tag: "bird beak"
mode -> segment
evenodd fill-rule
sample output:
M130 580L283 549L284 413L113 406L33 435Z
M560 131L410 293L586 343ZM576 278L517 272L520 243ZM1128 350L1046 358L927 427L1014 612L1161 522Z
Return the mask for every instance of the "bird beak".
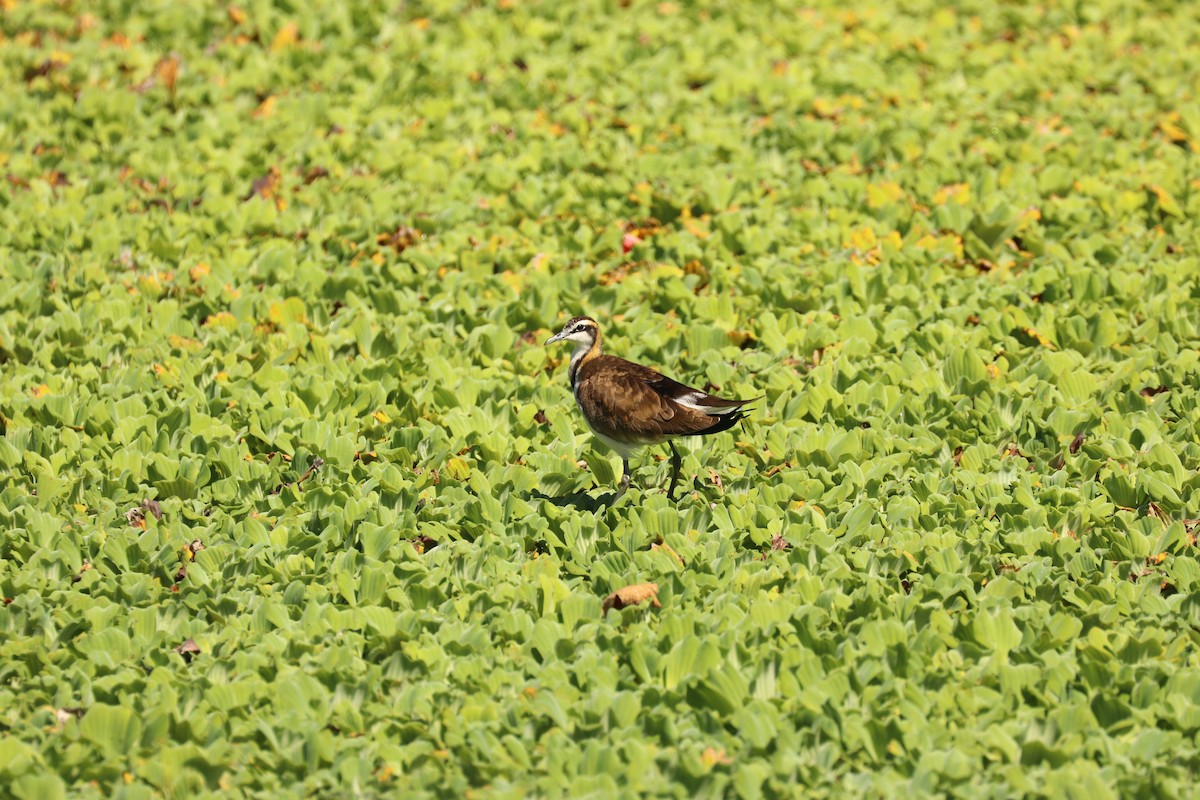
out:
M554 343L563 339L563 335L561 331L559 333L552 336L544 342L544 346Z

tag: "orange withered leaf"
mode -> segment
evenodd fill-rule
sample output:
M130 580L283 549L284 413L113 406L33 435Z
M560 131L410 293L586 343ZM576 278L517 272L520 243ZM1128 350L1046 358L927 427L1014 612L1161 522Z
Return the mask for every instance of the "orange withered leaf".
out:
M603 613L605 617L610 609L621 610L629 606L640 604L647 601L655 608L662 608L657 596L658 587L657 583L644 583L625 587L614 592L606 597L602 603Z
M256 195L265 199L270 199L276 196L281 179L281 173L278 167L272 166L269 170L266 175L253 181L250 193L243 199L247 200Z
M260 119L268 117L273 113L277 101L274 95L270 95L261 101L261 102L251 114L251 118Z
M156 64L154 70L154 75L170 93L174 94L181 61L180 57L173 53L160 59Z

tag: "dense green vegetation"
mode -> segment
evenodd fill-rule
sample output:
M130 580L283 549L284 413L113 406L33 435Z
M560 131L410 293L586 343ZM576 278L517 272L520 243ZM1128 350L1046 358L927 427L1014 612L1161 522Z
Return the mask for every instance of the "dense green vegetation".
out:
M0 782L14 797L589 796L917 796L1186 797L1200 767L1200 579L1194 526L1200 515L1200 286L1196 219L1200 211L1200 5L1168 2L808 4L644 2L178 2L0 0L0 743ZM665 447L645 454L628 495L607 508L620 463L588 437L566 384L565 351L540 347L547 335L579 312L600 319L610 351L732 396L767 395L752 423L687 448L683 500L667 502ZM610 592L656 582L658 601L601 613Z

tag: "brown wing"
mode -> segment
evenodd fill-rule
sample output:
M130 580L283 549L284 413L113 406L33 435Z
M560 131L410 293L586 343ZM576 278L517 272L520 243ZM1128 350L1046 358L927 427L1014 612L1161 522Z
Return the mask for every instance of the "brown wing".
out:
M744 403L715 397L672 380L649 368L611 356L597 356L580 367L577 392L580 404L592 427L602 434L619 441L659 441L672 436L702 434L726 429L742 417L737 410ZM719 413L706 413L678 402L680 397L706 409L720 409Z

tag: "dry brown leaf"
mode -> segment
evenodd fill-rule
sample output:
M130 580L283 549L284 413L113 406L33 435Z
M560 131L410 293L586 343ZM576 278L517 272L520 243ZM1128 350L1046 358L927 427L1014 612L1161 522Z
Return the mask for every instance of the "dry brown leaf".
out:
M624 587L607 596L602 603L603 615L606 616L609 609L621 610L629 606L636 605L649 601L652 606L656 608L662 607L657 597L658 583L644 583Z
M163 513L159 503L153 499L147 499L142 501L141 505L141 509L150 513L156 520L161 521L163 518Z

